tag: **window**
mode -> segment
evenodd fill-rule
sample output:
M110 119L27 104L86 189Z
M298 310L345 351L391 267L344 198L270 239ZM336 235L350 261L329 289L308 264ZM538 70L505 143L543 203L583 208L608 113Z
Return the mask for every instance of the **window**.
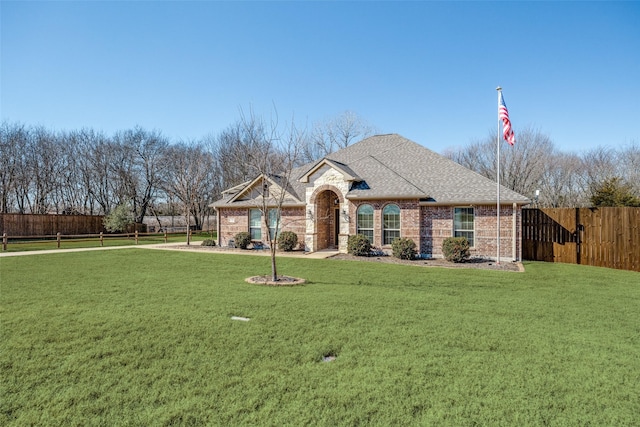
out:
M357 210L357 229L355 233L362 234L368 238L371 244L375 243L373 239L374 235L374 211L372 205L364 204L359 206Z
M465 237L468 239L470 247L474 247L474 208L470 207L465 208L454 208L454 237Z
M279 217L279 213L278 209L269 209L268 213L269 219L269 235L271 240L276 240L277 238L277 233L279 230L277 229L280 224Z
M249 229L251 240L261 240L261 213L259 209L250 209L250 218Z
M383 245L391 245L395 239L400 237L400 209L397 205L391 204L384 207L383 212Z

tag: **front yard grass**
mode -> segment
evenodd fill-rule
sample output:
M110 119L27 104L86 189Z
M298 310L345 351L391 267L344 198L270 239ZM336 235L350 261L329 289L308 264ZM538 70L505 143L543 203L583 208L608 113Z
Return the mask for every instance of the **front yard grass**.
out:
M308 279L308 285L296 287L265 287L244 283L245 277L270 273L269 257L126 250L0 258L1 381L0 416L1 425L120 425L125 426L218 425L639 425L640 415L640 273L562 264L527 263L525 273L440 269L331 260L279 258L279 272ZM231 320L232 315L250 318L248 322ZM327 355L337 356L333 362L322 362Z

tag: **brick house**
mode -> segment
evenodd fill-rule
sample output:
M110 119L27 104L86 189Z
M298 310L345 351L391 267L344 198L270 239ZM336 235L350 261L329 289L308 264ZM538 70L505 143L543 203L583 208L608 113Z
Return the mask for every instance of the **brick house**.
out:
M496 239L496 183L416 143L396 134L372 136L315 162L293 170L281 214L280 229L295 231L307 252L333 248L346 253L348 236L358 233L366 235L374 246L390 253L392 240L399 237L411 238L416 244L422 257L442 257L442 242L449 236L465 236L471 241L471 255L495 259L497 250ZM224 247L239 231L248 231L255 241L266 241L269 231L262 220L259 201L264 191L273 193L283 190L277 177L258 178L226 190L220 200L211 205L217 212L218 244ZM504 260L519 260L521 248L521 208L531 200L513 191L501 186L500 228L500 258ZM269 210L270 222L274 225L277 210Z

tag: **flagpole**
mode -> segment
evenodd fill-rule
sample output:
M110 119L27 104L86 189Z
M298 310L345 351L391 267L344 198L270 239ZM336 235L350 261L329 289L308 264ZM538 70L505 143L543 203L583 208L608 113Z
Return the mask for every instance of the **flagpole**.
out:
M498 122L496 143L497 147L496 164L496 169L497 173L496 177L497 187L497 248L497 255L496 264L500 265L500 144L500 119L498 116ZM499 85L496 89L498 92L498 110L500 107L500 94L502 89Z

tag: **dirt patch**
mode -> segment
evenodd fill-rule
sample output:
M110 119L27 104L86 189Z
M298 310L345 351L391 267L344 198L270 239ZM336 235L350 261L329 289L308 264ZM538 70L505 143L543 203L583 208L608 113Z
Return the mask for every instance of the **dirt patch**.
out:
M498 264L493 260L478 258L474 258L462 263L456 263L450 262L444 259L429 259L403 260L390 256L382 256L360 257L347 254L338 254L328 259L332 260L348 260L366 262L397 264L418 266L425 267L459 268L468 269L477 269L501 271L522 272L525 270L520 262L507 262L503 261Z
M252 284L256 284L270 286L294 286L303 284L307 281L305 279L287 276L278 276L278 280L273 282L273 276L253 276L245 279L245 281Z

